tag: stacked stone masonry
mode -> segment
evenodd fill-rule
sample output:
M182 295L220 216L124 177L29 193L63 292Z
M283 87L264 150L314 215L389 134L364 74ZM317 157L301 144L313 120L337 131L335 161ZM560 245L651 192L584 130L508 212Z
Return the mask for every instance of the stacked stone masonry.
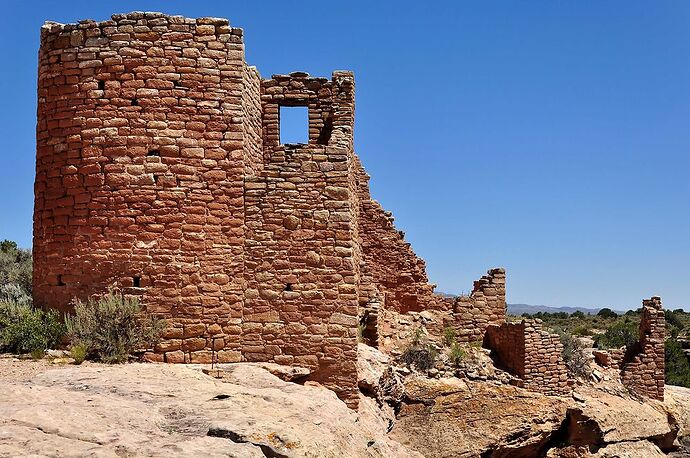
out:
M153 361L177 363L265 361L309 367L311 378L334 390L349 406L357 407L356 348L359 323L367 341L375 345L399 344L409 333L408 320L379 317L432 312L441 316L432 331L439 338L444 327L454 327L461 341L481 340L487 328L505 322L505 271L495 268L477 282L469 297L449 298L435 294L424 264L394 225L392 215L371 198L367 175L353 148L354 106L354 78L351 72L335 71L330 78L316 78L300 72L263 79L257 70L245 63L243 31L218 18L189 18L139 12L113 15L108 21L85 20L75 24L46 23L41 30L38 77L38 109L34 225L34 300L37 305L70 312L72 300L101 295L113 287L139 297L148 312L165 318L169 325L160 343L146 355ZM308 107L308 143L288 146L280 141L280 107Z
M518 323L504 323L500 325L490 325L487 329L484 345L492 351L493 356L499 365L518 377L517 384L529 390L540 392L549 395L561 395L569 393L568 373L562 356L563 346L558 335L543 330L541 320L523 320Z
M654 297L643 301L638 346L632 350L632 354L627 355L622 363L621 378L624 385L640 396L663 401L664 397L665 351L664 343L665 339L665 317L660 297Z
M603 367L610 367L619 370L622 383L630 390L639 396L660 400L664 400L665 346L665 317L662 307L661 298L656 296L643 301L638 342L633 346L602 350L594 350L593 355L596 363Z
M37 304L69 312L71 300L104 293L111 285L140 298L148 311L168 319L169 327L150 359L169 362L210 362L214 355L222 362L258 360L300 365L312 369L312 378L334 389L350 406L356 406L356 328L361 251L357 242L355 161L352 146L354 79L350 72L335 72L332 80L298 73L262 80L257 70L244 62L243 31L218 18L191 19L157 13L131 13L100 22L88 21L67 25L48 23L42 28L39 57L36 198L34 221L34 291ZM303 104L310 107L311 143L288 148L278 143L278 106Z
M479 280L475 281L472 293L468 296L458 296L453 303L453 320L448 324L455 329L458 340L464 342L481 341L489 325L500 325L505 322L506 310L506 283L505 270L501 268L492 269Z

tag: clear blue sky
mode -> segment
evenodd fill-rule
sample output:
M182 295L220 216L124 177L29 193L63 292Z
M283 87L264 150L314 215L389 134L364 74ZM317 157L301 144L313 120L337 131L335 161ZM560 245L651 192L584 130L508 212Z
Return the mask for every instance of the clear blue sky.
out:
M36 63L40 24L45 20L70 22L85 18L106 20L111 13L144 10L197 16L220 16L245 29L246 59L265 75L301 70L328 77L334 69L352 69L356 76L356 148L371 176L373 196L396 215L396 223L427 263L430 276L442 292L466 292L487 267L504 266L508 269L508 301L534 304L627 307L638 307L643 297L661 294L667 307L690 306L690 3L686 1L377 2L93 1L5 1L1 41L3 108L0 113L0 238L16 239L23 247L31 244L36 98Z

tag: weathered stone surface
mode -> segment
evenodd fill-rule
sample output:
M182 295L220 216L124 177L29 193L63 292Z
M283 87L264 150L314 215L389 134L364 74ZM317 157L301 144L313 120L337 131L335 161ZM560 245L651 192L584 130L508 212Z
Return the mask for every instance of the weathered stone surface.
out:
M133 364L118 366L83 366L50 371L37 376L30 382L7 382L0 391L0 455L83 456L223 456L249 457L280 456L361 457L418 456L385 437L384 421L371 409L361 416L349 409L330 391L322 387L303 386L285 382L256 366L239 364L228 370L233 380L219 381L182 366L150 364Z
M360 390L366 393L375 393L381 377L390 363L389 356L372 347L360 343L358 346L358 357L357 362L358 384Z
M537 451L544 447L549 438L560 426L565 417L567 402L558 398L552 398L513 387L451 379L431 380L423 378L409 378L405 384L405 398L400 408L397 421L390 436L402 444L419 451L427 457L444 457L449 456L474 457L490 450L500 450L506 454L511 451L518 456L536 456Z
M455 379L434 380L410 376L405 381L405 391L391 437L429 457L439 456L512 456L587 457L640 456L663 456L670 451L673 456L686 456L684 447L674 453L675 448L686 443L688 432L687 414L690 410L690 389L673 387L665 405L655 401L641 402L632 398L613 395L591 387L582 387L577 390L581 401L576 401L569 397L552 397L509 386Z
M255 366L265 370L275 376L284 381L291 382L298 381L306 378L311 373L308 369L301 367L276 364L277 363L261 362L256 363L240 363L244 366ZM233 364L219 364L218 367L222 370L228 372L228 374L232 374L234 370Z
M599 436L600 445L626 441L630 442L654 438L661 442L661 438L670 435L675 436L670 427L666 413L659 403L640 402L633 399L616 396L598 390L582 388L581 393L586 401L571 409L571 425L570 432L573 437L572 442L577 442L576 436L586 433L578 425L589 431L594 431L594 436ZM586 442L592 442L589 438Z
M600 458L639 458L643 457L648 458L663 457L667 456L656 445L648 441L637 441L633 442L629 442L615 443L607 446L599 450L593 457Z

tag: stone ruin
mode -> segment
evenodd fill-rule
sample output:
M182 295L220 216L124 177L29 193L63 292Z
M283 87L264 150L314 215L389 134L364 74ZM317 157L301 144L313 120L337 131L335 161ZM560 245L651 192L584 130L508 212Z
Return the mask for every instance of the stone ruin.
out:
M643 301L639 333L639 341L633 347L616 349L594 351L595 361L602 366L615 368L620 371L621 380L623 384L636 394L640 396L664 401L665 350L664 346L665 336L665 317L660 297L656 296Z
M550 333L542 329L541 320L523 320L517 323L504 323L500 326L495 325L489 326L486 333L484 344L496 354L496 363L518 377L517 386L550 395L561 395L569 393L568 372L562 355L563 351L563 346L558 335Z
M218 18L192 19L155 13L117 14L102 22L87 20L74 24L46 23L42 28L39 55L37 147L34 223L34 300L37 305L69 312L71 300L102 294L112 287L139 297L148 312L165 318L169 324L162 341L145 356L158 362L193 363L256 361L302 366L311 371L309 378L334 390L351 408L358 405L356 363L359 326L366 341L386 349L409 337L409 315L431 313L441 317L432 333L440 337L443 327L452 327L463 342L487 340L511 369L520 374L526 388L551 393L562 393L563 369L557 339L532 324L506 325L505 270L493 269L475 283L472 294L454 299L435 294L424 265L394 225L392 216L370 197L367 175L353 149L354 79L352 72L336 71L329 80L298 72L264 78L244 60L243 31ZM308 107L308 143L282 144L280 137L280 107ZM646 348L630 372L649 369L659 355Z

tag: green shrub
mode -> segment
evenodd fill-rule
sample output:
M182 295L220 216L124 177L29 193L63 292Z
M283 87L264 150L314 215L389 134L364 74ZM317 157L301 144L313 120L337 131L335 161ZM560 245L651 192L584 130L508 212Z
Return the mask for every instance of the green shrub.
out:
M53 310L46 311L34 309L29 303L0 302L0 351L16 353L30 353L34 351L43 351L56 345L65 333L65 328L60 319L59 313Z
M681 386L690 388L690 363L679 342L675 340L670 339L665 341L665 381L667 384Z
M420 326L413 331L411 338L411 342L412 346L419 346L424 339L425 341L426 335L424 329Z
M0 302L8 302L22 304L27 304L27 305L32 303L32 298L27 293L27 292L18 285L13 283L9 283L0 286Z
M581 325L576 327L573 331L573 334L579 336L589 336L593 335L591 330L588 326L584 325Z
M88 348L86 344L82 342L72 346L70 350L70 356L75 360L75 364L79 365L83 363L87 356L88 352Z
M31 296L32 288L32 255L30 250L18 248L16 243L11 241L6 240L0 243L0 285L7 285L12 284L18 286L27 296Z
M627 315L625 318L617 321L612 325L602 334L595 336L594 340L597 347L603 349L614 348L618 348L625 346L629 348L633 347L637 344L639 336L639 318L635 319Z
M366 328L366 324L360 323L357 326L357 341L360 343L364 342L364 333Z
M566 332L561 331L557 331L557 333L563 346L562 356L566 366L570 374L577 377L586 378L589 376L589 362L585 350L585 346L577 339Z
M609 308L602 308L597 314L597 316L604 318L617 318L618 314Z
M455 330L451 327L447 327L443 329L443 334L442 341L443 345L448 347L452 346L455 343L456 339L456 335Z
M465 359L466 355L466 351L457 343L453 343L450 349L448 354L450 361L453 366L458 367L463 360Z
M164 321L158 319L151 315L142 313L138 299L111 292L96 300L90 300L86 302L76 301L74 315L66 317L68 334L74 345L83 344L88 348L87 357L108 363L116 363L125 361L130 354L138 350L152 347L157 341L165 326Z

